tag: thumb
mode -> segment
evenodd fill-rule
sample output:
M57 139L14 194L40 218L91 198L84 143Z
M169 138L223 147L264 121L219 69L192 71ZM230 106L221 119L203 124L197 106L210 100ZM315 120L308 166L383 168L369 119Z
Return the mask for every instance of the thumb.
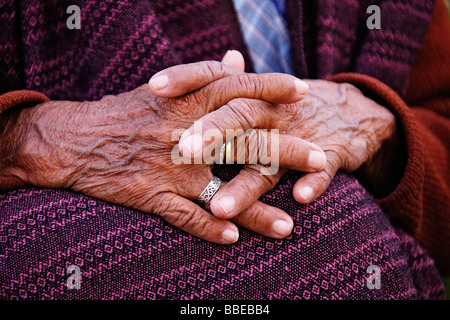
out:
M237 69L241 71L242 72L244 72L245 68L245 61L243 56L239 51L235 50L229 50L225 55L222 60L223 64Z
M230 50L225 55L222 62L216 61L205 61L187 64L176 65L163 70L153 75L149 81L149 89L154 95L165 98L178 97L199 89L215 81L228 76L243 73L245 66L244 58L240 52L235 50Z

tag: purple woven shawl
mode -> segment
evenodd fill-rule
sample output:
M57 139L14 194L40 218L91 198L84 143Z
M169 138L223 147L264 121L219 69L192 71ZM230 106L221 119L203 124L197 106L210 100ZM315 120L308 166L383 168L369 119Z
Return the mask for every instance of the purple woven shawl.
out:
M228 49L237 49L244 52L247 61L251 61L248 55L231 1L202 0L192 1L173 0L161 1L69 1L9 0L0 7L0 73L3 77L0 84L0 93L12 90L27 88L45 93L52 99L86 100L130 90L148 81L152 74L171 65L209 59L219 60ZM433 2L429 0L396 1L392 0L343 0L339 1L317 0L286 0L287 19L292 41L294 63L297 76L304 78L322 78L341 72L358 72L372 76L385 82L400 94L404 93L413 61L423 39L433 7ZM372 4L379 5L381 12L381 30L369 30L366 26L367 15L366 8ZM67 17L66 9L71 3L81 7L81 29L69 30L66 25Z
M272 240L242 229L239 243L229 246L221 246L205 242L174 228L157 217L99 201L70 191L30 188L11 191L0 195L0 298L5 299L362 299L397 299L444 298L444 291L433 261L412 238L393 225L374 200L353 177L339 172L325 194L311 205L305 206L296 203L291 194L292 187L300 173L289 172L276 187L260 199L266 203L280 207L291 215L295 224L293 234L285 240ZM53 99L78 100L94 99L130 90L145 82L156 72L171 65L209 59L219 60L228 49L238 49L248 56L231 2L210 0L122 1L67 1L9 0L0 4L0 93L25 88L43 92ZM341 71L360 72L381 79L400 93L404 92L411 66L424 34L432 9L432 1L370 1L382 9L382 29L369 31L365 26L367 1L286 0L296 73L299 77L322 78ZM81 30L67 30L65 9L73 3L81 7ZM70 290L67 286L67 268L75 263L81 269L81 288ZM382 289L368 289L366 282L369 265L380 266ZM225 181L237 174L237 168L215 168L215 172Z

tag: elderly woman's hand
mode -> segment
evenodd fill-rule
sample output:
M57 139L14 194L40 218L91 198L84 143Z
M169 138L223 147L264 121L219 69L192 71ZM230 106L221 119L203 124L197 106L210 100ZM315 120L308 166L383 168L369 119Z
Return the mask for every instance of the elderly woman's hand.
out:
M231 243L237 240L238 230L232 222L216 217L193 202L212 179L211 166L203 163L199 165L185 164L175 165L172 160L172 153L178 141L171 137L176 130L188 128L197 119L238 97L256 98L274 102L285 103L295 102L303 97L307 89L294 77L276 74L259 76L242 74L225 77L234 70L227 71L216 61L216 68L222 70L221 79L193 93L177 98L163 98L153 95L149 85L144 85L132 91L113 96L106 96L99 101L89 102L51 101L16 113L5 126L2 138L10 143L8 164L3 166L0 174L16 176L31 185L56 188L70 188L95 198L160 215L170 223L203 239L219 243ZM244 226L271 237L280 238L287 236L292 228L292 220L284 211L256 202L240 215L240 223ZM295 150L295 157L304 158L313 150L322 152L318 147L300 139L291 140L290 151ZM300 170L312 171L306 164L301 165L288 157L282 165ZM252 211L265 212L265 217L255 222ZM164 87L164 79L157 84ZM280 220L287 228L280 228Z
M282 133L310 141L322 148L326 154L326 164L321 171L306 174L294 185L293 196L299 203L311 203L325 191L338 170L354 171L364 165L370 166L372 170L370 179L376 180L381 175L390 175L383 171L389 164L389 154L395 153L396 131L395 117L390 111L365 96L355 87L349 84L341 84L320 80L309 80L309 94L301 101L293 104L275 105L251 99L236 99L198 120L203 130L218 129L225 134L227 129L241 129L245 131L251 128L279 129ZM245 165L239 174L215 195L211 202L212 213L222 218L236 218L232 221L240 222L238 214L249 206L265 192L274 187L286 170L280 170L277 174L269 176L261 175L261 165ZM193 79L178 77L174 86L183 87ZM193 125L181 136L181 142L195 134ZM212 148L213 144L203 143L203 148ZM192 152L188 148L182 150L186 156ZM169 71L175 74L177 66ZM377 163L372 161L375 155ZM305 159L295 159L301 162Z

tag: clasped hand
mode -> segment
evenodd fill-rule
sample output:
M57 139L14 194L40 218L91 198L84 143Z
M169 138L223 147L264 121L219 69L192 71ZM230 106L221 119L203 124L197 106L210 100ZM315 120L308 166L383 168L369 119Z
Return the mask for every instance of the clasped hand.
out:
M15 152L9 165L2 169L1 174L16 176L31 185L55 188L68 188L98 199L159 215L171 224L205 240L222 244L234 243L238 238L237 224L269 237L283 238L289 235L293 227L293 221L284 211L257 201L261 195L275 186L286 170L291 169L307 173L295 184L293 195L300 203L309 203L323 193L338 169L353 171L369 160L395 132L395 119L389 111L363 95L354 86L323 81L307 81L308 85L292 76L280 74L244 74L242 55L235 53L221 63L212 61L176 66L162 71L153 77L151 82L132 91L90 102L50 101L32 108L20 110L9 137L14 137ZM213 128L222 132L225 138L227 129L279 129L279 171L273 175L261 175L262 165L248 163L235 178L223 185L204 209L194 202L212 178L211 164L174 164L171 155L177 143L171 137L175 130L186 129L179 142L182 157L196 156L192 145L195 122L201 122L203 131ZM213 140L200 144L200 150L225 142Z

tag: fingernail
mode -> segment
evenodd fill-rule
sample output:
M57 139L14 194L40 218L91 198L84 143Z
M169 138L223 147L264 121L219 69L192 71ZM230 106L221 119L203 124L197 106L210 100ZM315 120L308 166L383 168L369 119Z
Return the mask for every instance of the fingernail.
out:
M300 191L300 194L305 201L309 201L310 200L312 195L313 195L313 189L309 187L305 186L307 187L303 187Z
M308 160L308 166L313 169L316 170L322 170L324 167L326 163L326 157L324 153L320 151L316 151L314 150L310 152Z
M169 80L167 76L165 75L156 75L151 78L149 82L152 87L157 90L160 90L164 88L168 85Z
M228 214L234 210L235 206L235 201L233 197L229 196L224 196L217 200L217 202L226 214Z
M226 229L222 234L222 235L223 238L226 242L231 243L237 242L237 241L239 237L239 233L233 230L229 229Z
M202 149L203 145L203 140L201 136L197 135L194 134L182 139L179 144L179 148L184 156L194 156L198 154Z
M289 234L289 233L292 228L291 224L283 220L278 220L273 223L272 228L274 232L281 236L285 236Z
M308 92L309 86L307 83L299 79L295 79L295 85L298 92L302 94L306 94Z
M228 50L224 56L222 60L222 63L225 64L229 64L229 61L228 61L233 54L233 51L235 50Z

